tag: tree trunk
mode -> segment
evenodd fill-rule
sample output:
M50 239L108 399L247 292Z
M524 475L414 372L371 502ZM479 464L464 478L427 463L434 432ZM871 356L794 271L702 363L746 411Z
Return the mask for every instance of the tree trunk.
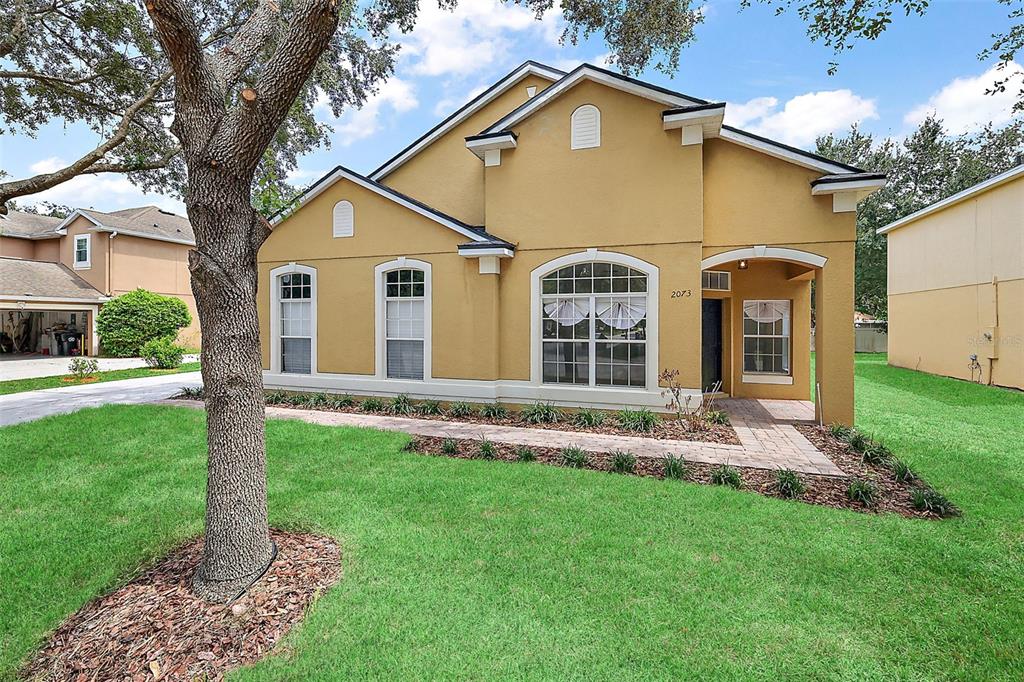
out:
M243 589L264 570L272 554L267 515L264 416L264 402L257 308L257 235L263 234L262 217L250 207L250 185L223 169L192 166L189 170L188 213L196 234L196 250L190 253L190 268L202 332L202 366L207 416L208 468L205 545L202 561L193 579L196 592L209 601L224 602Z

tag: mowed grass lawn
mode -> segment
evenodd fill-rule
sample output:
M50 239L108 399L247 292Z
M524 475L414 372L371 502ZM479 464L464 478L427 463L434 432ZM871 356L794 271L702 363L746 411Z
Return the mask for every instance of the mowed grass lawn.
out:
M268 425L270 512L275 526L318 530L338 537L343 549L344 579L317 604L274 656L231 677L238 680L494 678L599 679L1020 679L1024 674L1024 395L885 367L883 358L858 358L858 422L879 436L965 511L961 519L933 522L839 511L711 487L536 465L443 459L404 453L405 436L272 420ZM0 430L0 677L8 677L61 619L182 540L201 532L204 471L203 415L182 407L106 407Z

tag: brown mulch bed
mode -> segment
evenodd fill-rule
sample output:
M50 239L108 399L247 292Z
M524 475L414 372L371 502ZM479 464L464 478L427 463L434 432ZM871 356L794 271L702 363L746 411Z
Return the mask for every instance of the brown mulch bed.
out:
M937 515L914 509L910 497L911 485L896 482L887 468L862 463L860 455L819 427L797 426L801 432L849 476L838 477L799 473L800 478L808 489L796 500L804 503L868 513L891 512L910 518L939 519ZM442 447L445 439L434 437L416 437L406 449L423 454L468 459L479 459L480 442L475 440L459 440L457 454L446 454ZM741 489L771 497L782 498L778 491L776 471L736 466L742 477ZM879 500L875 506L867 507L848 498L847 489L853 477L870 479L878 486ZM664 479L664 459L633 452L636 457L634 475ZM719 465L687 461L685 475L682 480L693 483L712 485L712 473ZM612 454L587 451L586 469L612 472ZM533 447L537 462L562 467L561 449ZM495 460L518 462L517 450L520 446L494 442Z
M278 555L265 575L239 599L230 605L208 603L192 594L191 579L202 553L201 538L180 547L148 571L113 592L87 604L62 624L20 674L30 680L219 680L231 669L252 663L267 655L288 630L302 619L311 603L340 578L340 549L333 539L318 535L271 530L271 535L278 547Z

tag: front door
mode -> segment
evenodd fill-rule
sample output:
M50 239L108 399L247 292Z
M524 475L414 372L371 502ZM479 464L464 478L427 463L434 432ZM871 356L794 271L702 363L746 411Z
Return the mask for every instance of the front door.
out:
M706 299L702 300L702 387L705 392L709 391L714 385L722 380L722 349L723 345L722 332L722 299Z

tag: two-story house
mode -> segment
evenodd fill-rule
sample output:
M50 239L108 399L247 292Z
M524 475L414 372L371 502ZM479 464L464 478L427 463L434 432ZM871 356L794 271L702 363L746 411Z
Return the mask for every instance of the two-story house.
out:
M723 125L725 104L698 99L586 64L568 73L528 61L365 177L340 166L305 191L291 212L280 218L260 253L264 381L268 387L475 401L550 402L568 406L665 408L661 371L678 370L678 380L690 396L713 390L732 396L795 399L815 398L826 422L853 420L853 281L857 200L884 184L884 177ZM812 282L815 286L816 363L811 377Z

